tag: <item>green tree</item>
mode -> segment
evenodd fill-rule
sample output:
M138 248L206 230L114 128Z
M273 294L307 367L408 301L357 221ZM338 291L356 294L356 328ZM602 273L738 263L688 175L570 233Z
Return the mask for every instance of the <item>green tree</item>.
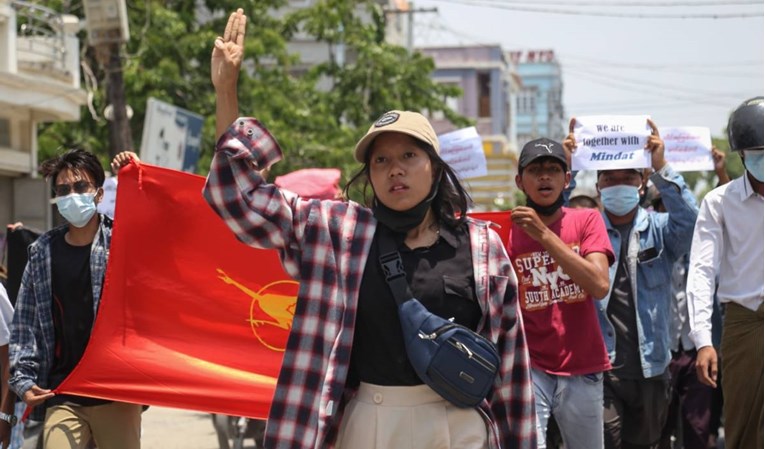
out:
M332 166L340 168L347 178L357 165L353 160L351 149L375 118L390 109L441 111L458 126L468 123L444 105L447 97L459 95L458 89L440 85L429 79L434 67L433 61L419 53L409 54L404 48L384 42L384 13L372 1L326 0L315 2L311 7L280 16L272 12L285 4L284 0L203 1L210 14L200 14L199 2L192 0L161 1L155 0L127 1L131 37L125 48L123 61L126 97L134 112L131 122L134 143L139 146L147 98L154 97L206 116L198 172L206 173L215 143L214 118L214 93L210 83L209 60L213 40L224 28L228 13L241 6L248 16L247 55L239 87L241 114L257 116L277 136L287 158L274 167L277 174L308 166ZM84 83L92 88L94 115L85 107L79 124L59 123L42 126L40 136L40 158L45 158L62 146L84 146L108 160L108 126L100 111L106 106L103 81L106 77L91 48L83 48L83 61L88 70L83 71ZM327 44L328 51L342 43L353 58L342 66L335 60L301 71L296 70L298 59L288 52L287 41L300 30ZM77 14L82 11L80 2L58 2L59 11ZM329 79L331 88L321 88ZM82 42L87 45L83 31ZM365 21L360 16L372 18Z

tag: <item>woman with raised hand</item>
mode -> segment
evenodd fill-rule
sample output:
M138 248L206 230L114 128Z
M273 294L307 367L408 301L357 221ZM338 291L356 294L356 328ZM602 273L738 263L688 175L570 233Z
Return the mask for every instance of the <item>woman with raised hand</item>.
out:
M241 9L230 15L224 35L216 39L212 57L212 79L217 98L216 127L219 137L203 196L240 240L255 247L279 249L284 269L300 283L296 309L268 419L265 441L266 448L529 448L536 447L535 422L527 349L516 296L516 280L499 236L485 223L466 218L469 198L457 177L440 156L437 136L427 119L416 112L392 111L383 114L356 145L354 156L363 166L348 184L360 183L370 196L367 206L346 200L307 200L265 182L260 173L283 157L279 145L263 124L252 118L239 118L236 86L243 56L246 18ZM477 407L457 407L439 395L419 378L408 359L395 299L389 288L379 260L381 239L391 239L399 252L411 291L429 311L474 330L495 344L502 361L492 389Z

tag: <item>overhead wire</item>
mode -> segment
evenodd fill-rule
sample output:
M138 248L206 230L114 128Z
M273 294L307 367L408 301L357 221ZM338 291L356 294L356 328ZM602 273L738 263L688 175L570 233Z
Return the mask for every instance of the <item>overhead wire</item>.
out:
M719 73L719 69L728 69L740 66L763 66L763 60L727 61L715 61L715 64L690 62L654 63L629 63L599 59L567 53L555 53L563 67L571 64L576 64L581 61L587 64L596 64L600 70L615 69L620 69L675 72L687 75L710 76L721 76L743 78L761 77L762 73L736 71ZM451 27L442 22L428 21L426 22L417 22L416 29L425 29L447 33L472 45L485 46L501 45L497 43L488 43L482 38ZM695 71L690 69L702 69Z
M627 13L608 11L579 10L565 9L541 8L530 6L523 6L507 3L500 0L437 0L443 2L460 4L472 6L500 9L523 12L584 16L639 19L729 19L762 18L763 12L708 13L635 13L631 12Z
M577 6L591 7L595 6L600 7L604 6L611 7L665 7L669 8L682 7L716 7L756 5L762 5L762 2L758 0L737 0L722 2L724 1L603 1L599 2L593 1L573 1L551 0L493 0L497 3L554 6L578 7Z
M616 75L593 72L588 68L576 67L577 61L598 65L598 69L603 70L611 68L652 71L674 72L683 75L692 74L714 76L725 76L756 77L762 74L737 72L733 73L709 73L710 70L729 69L736 67L762 66L763 60L717 61L713 67L709 63L683 62L651 63L607 61L578 55L556 53L563 72L593 84L623 91L661 97L665 102L645 100L637 103L623 102L593 102L587 103L565 102L566 110L611 111L629 109L677 109L679 114L687 114L688 111L683 112L679 109L693 104L694 109L728 107L730 103L720 97L738 100L749 93L731 93L707 92L689 89L685 86L681 86L653 82L649 79L637 79ZM483 38L453 28L442 22L430 21L417 24L417 28L426 28L430 30L449 34L473 45L494 46L502 43L488 44ZM673 101L667 102L668 97Z
M570 66L563 66L565 70L588 74L610 80L618 80L623 82L642 86L646 86L674 92L687 92L687 86L681 86L664 83L660 83L653 81L649 78L647 79L643 78L639 79L628 77L622 75L618 76L614 76L613 74L605 74L596 71ZM719 92L697 91L696 93L712 96L726 95Z
M568 53L558 54L558 56L581 60L591 63L628 68L660 69L670 67L676 67L713 68L718 65L727 67L736 66L763 66L763 60L725 61L721 61L715 60L715 66L710 66L710 62L683 62L661 63L640 63L630 62L628 63L610 60L605 60L579 55Z
M653 96L659 96L662 98L672 98L676 100L687 101L693 101L718 106L725 106L730 102L719 100L721 96L738 99L731 94L725 94L709 95L704 93L700 93L684 91L679 94L677 92L670 89L659 87L655 87L648 83L637 84L632 82L627 82L607 76L600 76L590 73L569 69L568 73L575 77L582 78L596 83L600 86L607 86L630 92L639 92ZM699 97L694 97L691 95L702 95ZM664 90L657 93L656 89Z

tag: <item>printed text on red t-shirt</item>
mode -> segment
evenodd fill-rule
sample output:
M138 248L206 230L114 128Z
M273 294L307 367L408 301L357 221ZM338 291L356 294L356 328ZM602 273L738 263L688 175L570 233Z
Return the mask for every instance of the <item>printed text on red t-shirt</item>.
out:
M518 275L520 296L524 310L530 311L543 309L552 304L559 302L572 303L584 301L587 297L586 292L567 275L547 251L533 251L533 252L517 255L514 261ZM575 252L579 255L579 245L570 245Z

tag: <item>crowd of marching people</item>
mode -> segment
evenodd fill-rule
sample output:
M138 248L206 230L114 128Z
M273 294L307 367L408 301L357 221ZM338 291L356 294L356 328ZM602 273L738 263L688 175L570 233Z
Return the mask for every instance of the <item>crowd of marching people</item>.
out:
M722 438L727 449L763 448L763 97L747 100L732 112L727 127L730 150L741 156L746 172L733 181L727 176L724 152L712 149L719 184L698 203L681 174L668 163L659 129L650 119L646 147L650 166L597 170L597 197L570 196L576 184L571 160L579 149L573 129L562 143L542 137L522 145L515 183L527 202L512 209L510 230L469 218L470 196L456 173L441 157L438 138L426 117L414 111L387 111L372 125L353 150L360 167L349 183L366 193L365 204L343 199L303 198L266 181L264 172L285 156L264 123L240 115L237 94L247 19L241 9L231 14L224 34L215 40L211 57L212 81L215 90L217 145L202 196L241 242L279 251L285 271L300 281L297 304L262 443L264 448L492 448L548 448L563 444L567 449L714 448ZM141 405L54 392L82 358L98 313L112 234L112 220L95 211L103 196L104 168L91 152L71 149L42 164L41 172L53 186L54 202L67 224L44 233L32 243L13 309L4 288L0 287L0 360L3 398L0 404L1 447L19 447L23 405L30 419L44 422L43 443L46 449L70 448L133 449L140 447ZM138 156L124 151L111 162L114 174ZM485 390L474 391L485 376Z

